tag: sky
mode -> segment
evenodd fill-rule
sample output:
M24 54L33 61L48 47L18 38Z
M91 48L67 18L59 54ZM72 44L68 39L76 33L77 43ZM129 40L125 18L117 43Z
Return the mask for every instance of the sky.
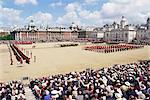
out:
M0 26L21 26L28 25L29 21L33 20L35 24L40 25L62 26L66 26L71 25L72 21L73 22L81 26L102 26L105 24L112 24L115 20L118 24L121 19L121 16L125 16L125 17L128 21L128 23L133 24L139 24L146 23L146 19L150 16L150 0L0 0Z

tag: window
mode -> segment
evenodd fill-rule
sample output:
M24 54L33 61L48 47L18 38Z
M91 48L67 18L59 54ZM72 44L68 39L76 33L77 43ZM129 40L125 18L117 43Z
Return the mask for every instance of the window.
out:
M107 36L108 38L108 34L106 34Z
M119 36L118 35L120 34L116 33L116 40Z
M127 38L128 37L128 33L125 33L125 37Z

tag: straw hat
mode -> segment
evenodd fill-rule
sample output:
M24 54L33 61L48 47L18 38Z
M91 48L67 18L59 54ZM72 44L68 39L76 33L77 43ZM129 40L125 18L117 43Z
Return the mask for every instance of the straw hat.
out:
M51 94L57 94L59 92L57 90L53 90L52 89Z
M121 96L122 97L120 93L115 93L115 96L117 100L119 100L121 98L122 100Z
M127 91L128 89L129 88L125 85L122 85L121 88L123 91Z
M130 84L128 81L126 82L125 83L126 86L130 86Z
M53 90L52 92L51 90L51 97L54 98L58 98L59 97L58 92L57 90Z
M100 86L103 90L105 87L104 83L103 85L100 85Z

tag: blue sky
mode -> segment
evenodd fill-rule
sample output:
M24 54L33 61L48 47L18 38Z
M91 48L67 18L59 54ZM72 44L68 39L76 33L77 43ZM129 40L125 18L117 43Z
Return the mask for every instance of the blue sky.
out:
M149 0L0 0L0 26L4 26L11 25L11 26L18 25L25 25L29 23L29 20L33 19L37 25L56 25L54 26L63 25L69 25L73 22L81 26L101 26L105 24L110 24L115 21L118 23L121 18L121 16L125 16L128 20L129 23L134 24L138 24L145 23L147 17L150 17L150 4Z

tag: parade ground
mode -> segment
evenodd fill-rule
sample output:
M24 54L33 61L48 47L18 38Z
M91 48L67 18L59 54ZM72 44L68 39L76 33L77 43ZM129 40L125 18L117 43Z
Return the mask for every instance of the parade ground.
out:
M62 44L60 43L35 43L37 44L27 45L19 45L19 48L23 48L27 51L32 52L32 56L30 64L26 64L18 65L15 57L13 54L13 65L10 65L10 55L8 51L8 48L6 44L1 44L0 47L0 81L19 80L21 80L23 76L24 77L36 78L41 77L58 74L65 73L73 71L81 71L87 68L91 68L96 69L113 65L114 64L126 64L131 62L135 62L138 60L146 60L150 59L150 46L146 46L143 48L132 50L118 52L108 53L107 54L103 53L94 52L83 50L84 45L83 44L78 46L70 47L58 47L59 44ZM101 45L106 45L104 44L98 44Z

